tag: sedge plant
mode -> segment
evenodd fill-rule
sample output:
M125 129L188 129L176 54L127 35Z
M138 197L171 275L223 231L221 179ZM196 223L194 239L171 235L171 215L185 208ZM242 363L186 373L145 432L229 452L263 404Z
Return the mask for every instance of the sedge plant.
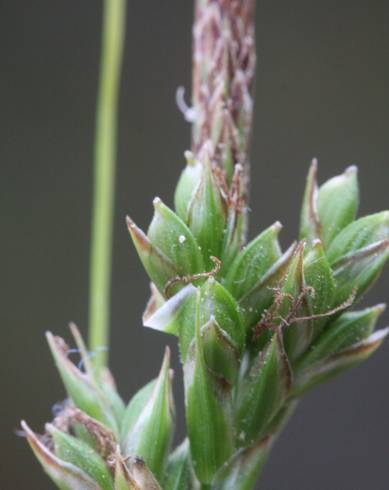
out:
M357 218L359 196L357 169L353 166L319 186L317 182L317 161L311 162L303 200L298 238L284 251L278 241L281 225L278 221L248 242L249 150L253 102L252 89L255 70L254 0L196 0L194 28L192 108L179 101L186 117L192 124L192 149L186 153L187 163L176 185L173 208L154 198L154 215L146 233L128 216L127 223L131 238L151 282L151 296L143 317L143 325L177 337L184 376L187 436L179 446L173 449L174 409L169 349L165 351L160 372L126 404L119 395L107 366L107 354L98 349L108 343L109 290L112 205L114 176L116 107L124 26L124 0L105 0L105 14L100 97L98 103L94 218L91 261L90 346L86 347L75 324L70 328L82 362L82 370L69 360L70 349L63 339L48 332L47 339L68 397L40 436L22 422L29 443L50 479L62 490L197 489L252 490L274 442L304 392L364 361L381 345L389 330L374 330L384 305L359 309L356 304L377 279L389 255L389 211ZM97 352L92 360L87 349Z

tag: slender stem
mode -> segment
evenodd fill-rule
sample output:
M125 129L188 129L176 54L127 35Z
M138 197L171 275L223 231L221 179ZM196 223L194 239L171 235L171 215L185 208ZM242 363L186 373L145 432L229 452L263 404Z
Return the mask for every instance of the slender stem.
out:
M118 94L119 90L123 48L125 33L125 20L126 0L104 0L103 24L102 33L102 51L99 88L97 104L95 143L94 190L92 224L90 266L89 330L89 346L95 353L94 361L96 369L100 369L106 365L108 358L109 328L110 296L112 252L113 219L116 155Z

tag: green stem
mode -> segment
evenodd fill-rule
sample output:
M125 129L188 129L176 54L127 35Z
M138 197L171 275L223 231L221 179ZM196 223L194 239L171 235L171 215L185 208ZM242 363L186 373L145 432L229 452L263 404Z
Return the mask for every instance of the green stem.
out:
M97 104L95 143L94 186L90 265L89 329L89 346L96 354L94 358L95 367L99 370L107 364L108 358L108 351L101 348L108 348L109 338L109 325L113 222L117 127L117 111L123 48L125 33L125 16L126 0L104 0L104 6L102 36L102 51L99 88Z

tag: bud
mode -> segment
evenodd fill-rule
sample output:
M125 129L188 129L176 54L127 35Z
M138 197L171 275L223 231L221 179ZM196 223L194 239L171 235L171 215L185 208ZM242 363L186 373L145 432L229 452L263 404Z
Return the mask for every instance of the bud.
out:
M174 422L174 410L171 387L172 375L170 368L170 350L167 348L159 376L151 389L150 397L146 398L147 390L143 390L142 397L138 396L136 401L133 399L128 408L129 414L126 418L126 433L123 434L123 451L125 456L135 455L144 459L147 465L159 481L162 478L166 462L172 439Z
M236 413L238 442L240 446L244 447L259 439L264 434L267 425L281 408L289 393L292 375L288 359L285 353L281 332L278 328L274 333L267 347L254 358L245 375L239 384L237 392L237 405Z
M86 351L81 339L75 326L72 326L72 332L75 337L82 359L86 372L84 373L72 363L68 357L69 352L69 348L62 338L54 336L49 332L46 334L51 351L68 395L76 406L91 417L101 422L112 430L116 435L118 432L118 424L115 418L110 401L105 394L98 382L90 365Z
M221 257L224 233L226 222L226 204L221 193L220 187L216 181L215 175L210 163L207 160L203 165L201 180L197 188L189 205L188 212L188 225L201 248L206 267L209 268L212 264L210 257L212 256Z
M250 242L238 255L230 266L224 282L225 286L237 300L241 299L244 295L253 289L262 280L265 275L281 256L281 250L278 240L278 236L282 226L278 221L260 234L257 238Z
M101 490L101 486L86 473L78 467L71 463L64 461L58 457L44 444L43 440L36 435L28 426L24 421L21 422L22 428L26 434L29 444L34 453L41 464L44 470L60 490Z
M47 424L46 429L51 436L53 441L55 454L63 461L76 466L86 473L92 480L98 483L99 487L103 490L112 490L113 484L112 478L107 466L101 456L96 452L86 443L58 429L51 424Z
M201 335L200 312L202 305L200 301L200 293L198 293L196 319L196 334L184 366L186 410L186 416L187 428L190 441L191 452L194 469L200 481L205 484L210 484L216 472L229 458L233 452L234 442L234 432L231 409L231 391L230 387L217 378L206 366L203 340Z
M177 215L186 223L188 222L188 208L195 192L200 183L202 172L202 164L196 160L191 151L186 151L185 155L187 162L185 169L182 172L176 187L174 201Z
M230 460L217 474L212 486L212 490L248 490L254 488L256 482L259 474L268 456L273 438L269 437L265 437L264 439L257 443L246 448L239 449Z
M349 166L343 174L332 178L320 187L317 200L319 218L321 226L321 234L324 245L327 248L334 238L341 230L354 221L357 212L359 201L359 193L357 175L357 166Z
M299 396L309 389L337 375L342 372L359 364L366 360L382 343L389 332L388 328L377 331L373 333L366 339L336 353L331 356L312 365L307 369L301 370L296 377L292 395Z
M300 220L300 240L305 239L308 243L321 238L321 229L317 206L318 191L317 180L317 159L313 159L309 170L303 201Z

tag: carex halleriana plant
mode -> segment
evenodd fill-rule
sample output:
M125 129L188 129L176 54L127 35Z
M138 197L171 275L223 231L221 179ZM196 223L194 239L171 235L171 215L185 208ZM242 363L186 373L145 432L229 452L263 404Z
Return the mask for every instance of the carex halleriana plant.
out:
M33 451L54 483L62 490L101 489L106 490L147 489L184 490L188 489L247 490L253 488L271 447L302 395L313 387L367 359L381 344L389 330L373 330L385 305L358 309L357 303L378 278L389 255L389 211L357 218L359 195L356 166L318 186L316 159L311 164L303 197L299 236L286 250L282 250L278 239L282 226L277 221L249 241L247 237L248 224L249 144L253 106L252 89L255 68L254 1L197 0L195 5L192 108L179 101L187 119L192 122L192 149L185 154L187 162L176 187L173 208L155 198L154 215L146 234L128 217L128 231L151 282L151 296L142 319L145 326L177 336L184 375L187 437L173 450L174 413L170 352L167 348L159 375L136 393L127 405L121 400L107 366L91 359L76 326L70 326L82 363L77 367L68 357L74 351L59 337L47 333L49 345L69 398L57 407L53 421L46 425L44 435L36 435L26 424L22 424Z

